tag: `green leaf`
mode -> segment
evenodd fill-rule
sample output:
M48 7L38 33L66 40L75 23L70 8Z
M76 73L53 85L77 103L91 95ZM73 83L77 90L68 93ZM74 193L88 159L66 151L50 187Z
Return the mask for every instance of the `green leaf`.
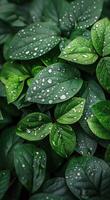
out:
M50 138L50 143L54 151L58 154L63 157L67 157L71 155L73 152L75 148L76 144L76 136L73 130L70 126L58 124L59 123L54 123L51 132L49 136Z
M107 57L103 58L100 60L96 69L96 75L99 82L104 89L110 92L110 78L109 80L110 74L110 57Z
M87 120L89 127L94 134L98 137L104 140L110 140L110 131L109 131L103 127L101 123L99 122L95 116L92 117Z
M95 153L97 146L97 142L91 138L88 134L86 134L82 128L78 127L76 127L75 131L76 135L76 139L77 143L76 150L77 152L84 156L91 155L93 155Z
M2 117L1 109L0 111L0 120L3 120L3 115Z
M54 104L62 102L67 100L74 96L80 89L82 85L83 82L81 78L80 79L80 74L78 70L72 66L67 64L61 63L56 63L44 69L38 74L37 74L29 88L27 94L27 101L32 102L43 104Z
M1 200L8 189L9 185L10 177L10 172L7 170L3 170L1 171L0 172L0 200Z
M60 0L60 2L59 4L59 0L49 0L46 8L44 14L45 14L45 18L50 19L56 23L64 34L66 32L67 36L69 31L70 34L70 32L74 26L75 25L75 21L73 11L70 4L66 1L64 0Z
M42 140L44 138L51 132L52 124L48 116L42 113L36 112L32 113L31 113L26 116L18 123L16 132L17 134L18 135L23 138L27 140L32 141Z
M81 64L86 64L84 65L93 64L98 58L98 56L93 47L92 42L90 39L87 39L83 37L79 37L75 38L73 41L72 40L69 44L61 53L59 57L65 60Z
M5 85L7 98L8 102L8 103L12 103L14 101L18 98L22 91L24 86L24 82L28 77L29 75L25 68L22 65L9 62L8 62L6 63L5 63L1 71L0 75L0 79L3 83Z
M105 155L105 157L106 163L107 161L110 166L110 144L109 144L106 150Z
M2 20L0 20L0 44L3 44L5 42L7 42L5 41L9 38L11 31L11 26L10 28L9 24Z
M39 193L34 195L28 200L48 200L46 199L51 200L66 200L64 198L56 196L52 194L43 193Z
M103 91L99 85L93 80L89 80L87 83L87 86L84 91L82 95L82 97L86 99L86 101L83 114L82 118L80 120L81 127L85 130L86 133L90 133L90 129L88 128L87 119L93 115L92 112L91 108L92 106L93 105L98 102L102 100L105 100L105 96Z
M103 18L105 19L102 19L95 23L93 27L92 26L91 34L92 40L94 47L99 55L104 56L106 56L110 54L110 36L109 38L110 32L110 22L107 18Z
M22 141L16 134L16 128L14 127L9 127L5 129L4 129L0 135L0 160L1 160L0 164L0 168L2 168L13 169L14 165L14 149L18 143L21 143Z
M100 102L99 102L96 104L92 106L92 111L95 116L104 128L106 128L109 132L110 130L110 101L102 101Z
M78 199L101 200L108 200L110 197L110 191L109 193L110 187L110 168L107 164L107 163L100 159L95 157L79 157L75 158L72 158L69 163L66 170L66 181L68 186L72 193L78 197Z
M81 117L83 113L85 103L85 99L76 97L72 97L74 98L68 100L68 101L58 104L57 105L55 111L55 118L58 120L56 121L62 124L72 124L78 122Z
M21 144L23 145L18 145L15 149L14 156L14 160L16 172L19 180L26 189L33 193L37 191L39 189L43 182L45 177L46 163L46 155L44 151L35 147L34 145L28 144Z
M103 5L103 0L83 0L85 1L78 0L74 0L71 4L73 13L75 18L76 26L77 27L81 29L87 28L96 22L100 16L102 11Z
M38 22L40 23L35 23L28 26L24 29L20 30L15 36L9 44L9 45L6 51L5 52L5 56L7 59L20 60L28 60L39 57L46 53L52 49L60 42L60 38L59 34L60 34L59 30L56 25L56 24L49 22Z
M43 191L44 193L53 194L54 196L58 196L58 197L60 196L64 198L66 200L76 200L76 199L69 190L66 184L65 178L61 177L55 177L57 178L53 178L46 181L43 185Z

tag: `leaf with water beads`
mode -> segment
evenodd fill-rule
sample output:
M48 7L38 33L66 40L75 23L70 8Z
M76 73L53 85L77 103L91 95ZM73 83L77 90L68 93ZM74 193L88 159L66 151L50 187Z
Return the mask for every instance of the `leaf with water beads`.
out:
M51 22L38 22L40 23L35 23L28 26L24 29L20 30L15 36L9 44L7 48L4 52L5 52L5 56L7 59L18 60L28 60L36 58L41 56L45 54L55 47L60 41L60 32L56 25L57 24L55 24Z
M55 111L55 116L58 122L62 124L72 124L77 122L81 117L83 113L85 103L85 99L76 97L74 97L65 102L58 104L57 105Z
M96 69L96 75L99 82L103 88L109 92L110 92L110 57L104 57L106 58L102 58L99 62Z
M91 155L93 155L95 153L97 146L97 142L94 140L96 139L94 139L84 132L84 130L78 126L77 126L75 130L76 135L76 139L77 143L76 150L77 152L84 156Z
M73 130L70 126L58 124L59 123L54 123L51 132L49 136L50 140L50 143L54 151L62 157L65 157L63 158L70 156L73 152L75 148L76 144L76 136Z
M92 28L91 32L91 36L94 47L99 55L102 56L106 56L110 54L110 22L107 18L103 18L105 19L102 19L95 23Z
M110 168L105 161L95 157L87 156L89 157L82 157L72 158L69 163L67 167L65 177L66 175L66 181L68 186L72 193L78 197L78 199L101 200L110 199Z
M36 148L36 146L29 144L23 144L21 145L17 145L15 149L14 156L15 169L19 180L24 187L32 193L36 192L39 189L43 182L45 177L46 165L46 156L45 152L41 149Z
M0 200L2 200L4 195L8 189L9 188L10 180L10 172L7 170L4 170L0 171Z
M82 95L82 97L86 99L84 110L83 115L80 120L81 127L85 130L86 133L90 133L91 135L91 132L89 128L87 123L87 119L93 115L91 107L92 107L92 105L102 100L105 100L105 96L103 91L99 85L93 80L89 80L87 83L87 85Z
M76 26L77 27L81 29L84 29L89 27L97 21L100 17L102 11L103 5L103 0L75 0L73 1L72 1L71 5L73 13L75 18Z
M77 38L70 42L61 53L59 57L65 60L81 64L86 64L84 65L93 64L98 58L98 56L93 47L92 42L91 40L84 37L77 37Z
M16 132L17 134L18 135L23 138L30 141L34 141L41 140L47 136L50 132L52 127L52 125L51 121L48 116L42 113L36 112L35 113L31 113L26 116L18 123Z
M82 85L83 82L81 78L80 77L80 72L73 66L63 63L56 63L44 69L38 74L37 74L29 88L27 92L27 96L26 97L27 101L32 102L43 104L54 104L62 102L67 100L74 96L80 89Z

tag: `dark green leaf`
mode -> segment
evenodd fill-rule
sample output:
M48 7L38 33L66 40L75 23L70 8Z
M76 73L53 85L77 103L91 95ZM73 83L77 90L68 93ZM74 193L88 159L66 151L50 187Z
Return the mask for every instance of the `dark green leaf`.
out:
M44 104L53 104L65 101L68 99L69 99L75 95L80 89L82 85L83 82L81 78L80 79L80 74L78 70L73 66L66 64L60 63L56 63L44 69L38 74L37 74L29 88L27 94L27 101L32 102L34 102Z
M58 197L60 196L64 198L66 200L76 200L76 199L69 190L66 184L65 178L61 177L55 177L57 178L53 178L51 179L46 181L43 186L43 191L44 193L53 194L54 196L58 196Z
M76 26L81 29L87 28L96 22L100 16L102 11L103 5L103 0L81 0L83 1L79 0L74 0L71 4L74 16L75 16Z
M14 166L14 149L18 143L20 143L23 141L16 135L16 131L15 127L9 127L5 129L4 129L0 136L0 160L1 158L0 167L3 168L12 169Z
M35 23L30 25L16 34L15 36L9 44L9 45L6 51L5 52L5 56L7 59L22 60L29 60L41 56L49 51L55 47L60 41L59 30L56 25L56 24L49 22L38 22L40 23Z
M76 144L76 136L73 130L70 126L65 125L61 125L57 123L54 123L51 132L49 136L50 136L50 143L54 151L58 154L63 157L67 157L71 155L73 152L75 148Z
M10 172L7 170L3 170L1 171L0 172L0 200L1 200L8 189L9 185L10 177Z
M15 148L14 157L15 167L17 175L19 180L27 189L28 190L32 192L32 193L37 191L39 189L43 182L45 177L46 163L46 155L44 151L35 147L34 145L28 144L21 144L23 145L19 145Z
M43 193L40 193L36 194L29 199L30 200L65 200L65 199L61 197L55 196L52 194Z
M52 124L48 116L42 113L35 112L37 113L33 113L29 114L22 119L21 120L18 124L16 133L21 137L27 140L31 141L42 140L44 138L51 132Z
M104 57L106 58L102 58L98 64L96 71L97 78L102 87L106 90L110 92L110 78L109 80L110 74L110 57Z
M93 64L98 58L98 56L94 49L92 45L92 41L83 37L77 37L77 38L70 42L68 46L62 51L59 57L65 60L81 64L86 64L84 65Z
M77 142L76 151L82 155L86 156L89 155L93 155L95 153L97 146L97 145L96 141L92 139L89 135L85 133L83 129L79 127L78 126L75 130L76 134L76 140Z
M80 157L76 158L73 158L69 163L66 170L66 181L69 188L72 192L74 194L78 197L78 199L97 200L109 200L110 196L110 191L109 193L110 187L110 167L102 160L98 158L94 157Z
M57 105L55 111L55 116L58 122L62 124L72 124L78 121L79 121L79 120L81 117L83 113L85 103L85 99L76 97L72 97L74 98L68 100L68 101L58 104Z

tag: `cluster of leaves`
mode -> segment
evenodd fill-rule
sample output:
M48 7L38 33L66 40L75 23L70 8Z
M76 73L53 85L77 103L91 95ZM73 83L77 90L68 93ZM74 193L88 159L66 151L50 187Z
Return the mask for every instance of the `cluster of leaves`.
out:
M5 0L1 0L0 3L0 107L0 190L0 200L21 200L23 199L30 200L110 200L110 99L110 31L110 0Z

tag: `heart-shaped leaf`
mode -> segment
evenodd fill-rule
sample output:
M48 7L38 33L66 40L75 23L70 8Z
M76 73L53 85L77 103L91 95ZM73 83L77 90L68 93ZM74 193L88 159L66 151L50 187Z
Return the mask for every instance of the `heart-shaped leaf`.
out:
M75 148L76 144L76 136L73 130L70 126L58 124L59 123L54 123L51 132L49 136L50 138L50 143L54 151L58 154L63 157L67 157L71 155L73 152Z
M66 170L66 181L68 186L72 193L78 197L78 199L101 200L99 199L103 200L107 199L108 200L110 197L110 192L109 194L110 186L110 168L107 164L107 163L100 159L95 157L78 157L76 158L72 158L69 163Z
M46 163L46 155L44 151L35 147L34 145L28 144L24 144L16 146L14 154L14 160L16 172L19 180L27 189L28 190L33 193L37 191L39 189L43 182L45 177Z
M23 138L30 141L42 140L44 138L50 133L52 126L52 124L48 116L42 113L34 112L36 113L33 113L29 114L22 119L21 120L18 124L16 132L17 134L18 135Z
M102 11L103 5L103 0L81 0L83 1L79 0L73 0L71 4L73 13L75 17L76 25L78 28L83 29L87 28L96 22L100 16Z
M56 63L44 69L38 74L37 74L29 88L27 94L27 101L32 102L43 104L54 104L65 101L65 100L69 99L75 95L80 89L82 85L83 82L81 78L80 79L80 74L78 70L72 66L67 64L61 63Z
M49 22L38 22L40 23L35 23L28 26L24 29L20 30L15 36L9 44L9 45L5 51L5 56L7 59L20 60L28 60L39 57L46 53L52 49L60 42L60 38L59 34L60 34L59 30L56 25L56 24Z
M77 37L77 38L70 42L66 48L62 51L59 57L65 60L81 64L86 64L84 65L93 64L98 58L98 56L93 47L92 42L90 39L86 39L85 37Z
M110 32L110 22L107 18L103 18L105 19L102 19L95 23L93 27L92 26L91 34L92 40L94 47L99 55L106 56L110 54L110 36L109 38Z
M101 124L105 128L109 131L110 131L110 101L102 101L100 102L99 102L96 104L92 106L92 111L95 116Z
M57 105L55 111L55 116L58 122L62 124L72 124L78 121L79 121L79 120L81 117L83 113L85 103L85 99L76 97L74 97L65 102L58 104Z
M106 57L104 58L103 58L100 60L96 69L96 72L97 78L102 87L106 90L110 92L110 78L109 80L110 74L110 57Z
M10 179L10 172L7 170L4 170L0 171L0 200L2 200L2 199L4 195L8 189L10 182L9 183Z
M5 63L1 71L0 75L0 79L3 83L5 85L6 91L6 92L8 103L11 103L17 99L21 93L23 89L24 85L24 81L29 77L29 75L26 69L22 65L9 62L8 62L6 63Z
M104 128L97 118L94 116L92 117L87 120L90 130L98 137L104 140L110 140L110 131L109 131L105 128Z
M82 128L84 129L86 133L90 133L90 129L88 128L87 119L93 115L92 112L91 108L92 106L93 105L98 102L102 100L105 100L105 96L103 91L99 85L93 80L89 80L87 83L87 85L82 95L82 97L86 99L86 101L84 109L83 116L81 118L80 123Z

